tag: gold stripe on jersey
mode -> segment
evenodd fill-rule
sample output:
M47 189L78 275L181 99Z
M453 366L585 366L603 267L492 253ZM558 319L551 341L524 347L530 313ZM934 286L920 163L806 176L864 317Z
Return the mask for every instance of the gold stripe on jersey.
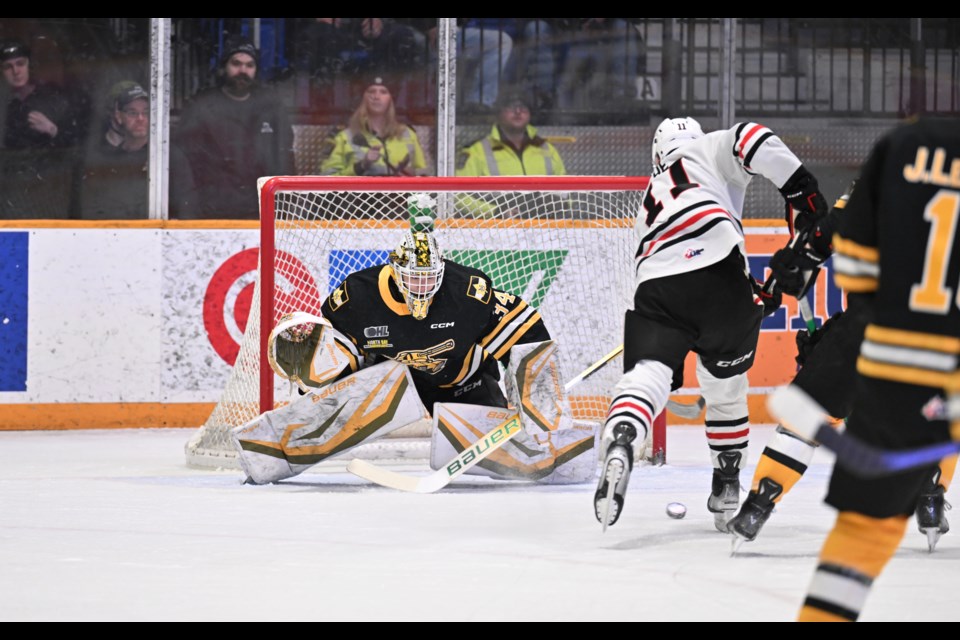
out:
M532 313L524 323L509 335L500 348L493 353L494 359L501 360L509 351L531 327L541 321L541 317L538 311L533 311Z
M390 280L394 277L393 270L389 265L385 265L378 274L378 283L380 296L386 307L399 316L410 316L411 312L405 301L398 301L393 295L390 289L389 284Z
M938 388L946 387L951 376L957 369L960 362L960 338L871 325L866 329L856 369L865 376L902 383Z
M833 242L836 249L833 260L834 278L837 285L846 291L861 293L877 291L880 274L879 259L879 253L877 249L864 246L843 238L836 233L833 237Z
M865 331L865 339L879 343L937 352L950 355L960 355L960 338L949 336L879 326L870 324Z
M510 321L524 310L529 305L524 301L520 300L519 304L512 310L505 314L492 331L479 340L479 344L486 349L490 344L508 325Z

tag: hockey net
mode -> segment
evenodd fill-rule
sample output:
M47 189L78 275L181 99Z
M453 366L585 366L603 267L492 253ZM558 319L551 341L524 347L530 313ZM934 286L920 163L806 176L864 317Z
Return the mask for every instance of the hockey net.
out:
M484 270L498 288L518 295L538 309L559 347L560 369L567 381L622 344L624 312L633 294L633 220L640 208L647 177L383 178L299 177L271 177L260 181L261 236L260 265L251 312L231 376L213 413L185 446L188 465L200 467L238 468L229 431L294 398L297 391L271 371L266 356L266 339L275 322L287 312L302 311L319 314L321 301L351 272L383 262L410 223L411 197L426 193L436 201L434 229L446 258ZM575 419L603 422L612 389L623 370L620 355L573 388L569 395ZM429 452L429 424L411 426L352 450L353 456L396 461L425 461Z

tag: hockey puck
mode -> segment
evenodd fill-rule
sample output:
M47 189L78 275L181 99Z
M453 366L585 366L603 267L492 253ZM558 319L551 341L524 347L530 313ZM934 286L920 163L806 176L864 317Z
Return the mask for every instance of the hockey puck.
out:
M677 502L670 502L666 507L666 512L669 517L675 519L681 519L685 517L687 511L685 505L681 503Z

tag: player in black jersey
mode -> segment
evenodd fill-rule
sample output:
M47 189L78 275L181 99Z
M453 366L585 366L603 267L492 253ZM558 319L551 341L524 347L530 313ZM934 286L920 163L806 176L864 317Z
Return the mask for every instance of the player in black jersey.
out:
M517 296L498 289L484 272L444 259L434 233L407 230L387 263L350 274L321 304L322 318L298 313L278 324L270 339L270 361L276 373L297 383L312 397L333 397L354 402L358 408L337 403L317 409L309 402L294 402L289 407L265 414L275 425L259 418L252 427L236 429L245 470L253 483L270 482L292 476L315 463L419 419L433 418L432 459L442 464L513 411L519 412L525 431L473 470L497 477L515 477L553 482L589 481L595 473L594 426L574 425L557 369L556 348L539 312ZM289 427L306 425L305 436L283 438ZM320 435L314 427L329 422ZM501 364L507 373L501 388Z
M856 376L856 364L868 319L865 306L856 304L849 309L835 314L811 334L805 329L797 333L797 362L801 367L792 382L819 403L838 425L850 415L856 388L851 382ZM728 529L735 537L735 549L741 541L753 541L775 509L805 473L818 445L779 425L767 443L755 468L750 492L737 514L728 524ZM804 246L779 249L770 260L771 275L783 293L799 299L806 295L809 280L815 279L820 265L833 253L832 239L855 183L838 200L829 214L817 222L809 241ZM940 536L949 530L943 495L950 485L956 468L957 456L953 456L943 461L922 492L916 508L917 526L927 536L929 549L933 550Z
M848 294L848 311L859 308L868 320L857 364L856 388L847 430L859 438L882 449L906 449L944 442L959 434L951 433L945 389L957 383L960 348L960 120L920 119L894 129L877 143L864 166L834 236L836 282ZM931 465L893 475L873 478L858 477L841 466L834 466L826 501L840 512L824 545L798 619L803 620L852 621L858 619L872 585L899 546L910 517L939 466ZM808 410L823 414L811 399ZM791 416L778 416L788 428Z

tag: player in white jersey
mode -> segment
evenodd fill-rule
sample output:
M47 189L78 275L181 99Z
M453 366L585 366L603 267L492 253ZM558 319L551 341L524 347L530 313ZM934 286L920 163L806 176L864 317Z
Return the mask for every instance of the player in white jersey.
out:
M793 152L767 127L754 123L740 123L731 128L708 133L692 118L665 119L655 131L652 148L653 172L635 228L640 242L635 256L637 287L632 308L625 313L624 374L616 387L604 426L600 452L603 468L594 501L595 515L606 526L618 521L633 461L642 456L650 441L652 420L664 409L670 392L682 386L684 357L691 351L697 353L697 375L706 406L706 429L714 470L708 509L714 513L716 527L722 532L739 505L739 469L745 464L749 433L746 373L753 363L763 314L780 306L779 292L765 293L749 272L741 219L746 187L758 173L771 181L784 196L790 233L810 227L828 211L816 179Z

